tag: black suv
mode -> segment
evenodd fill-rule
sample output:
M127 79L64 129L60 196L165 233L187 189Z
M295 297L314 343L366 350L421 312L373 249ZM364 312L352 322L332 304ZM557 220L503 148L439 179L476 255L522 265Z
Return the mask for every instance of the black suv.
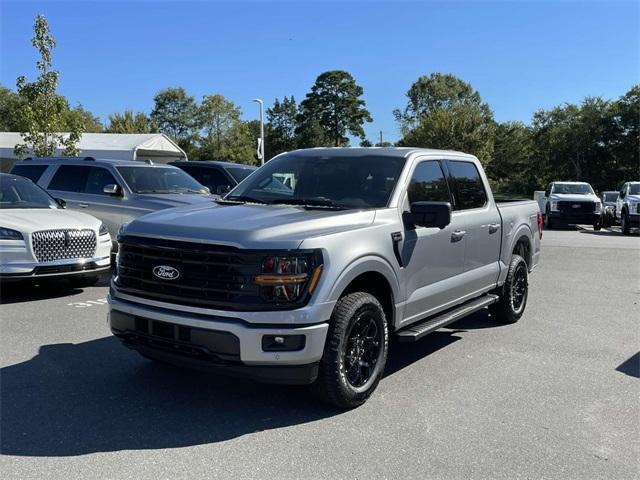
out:
M250 165L219 161L176 161L169 163L183 170L209 189L213 194L222 195L229 191L258 168Z

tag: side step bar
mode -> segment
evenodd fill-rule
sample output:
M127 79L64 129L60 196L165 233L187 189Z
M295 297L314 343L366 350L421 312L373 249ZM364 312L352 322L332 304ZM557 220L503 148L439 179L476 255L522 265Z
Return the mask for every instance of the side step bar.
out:
M414 342L422 338L423 336L471 314L487 306L497 302L500 298L496 295L490 294L474 299L434 317L428 318L418 323L413 324L398 331L396 334L400 342Z

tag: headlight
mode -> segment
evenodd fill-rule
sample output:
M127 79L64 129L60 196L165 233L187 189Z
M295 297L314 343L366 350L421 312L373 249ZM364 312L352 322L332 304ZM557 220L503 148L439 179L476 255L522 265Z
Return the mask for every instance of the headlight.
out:
M11 229L3 227L0 227L0 240L22 240L24 239L22 234L18 231Z
M551 202L551 211L558 211L558 201L555 200Z
M275 255L266 257L262 263L261 274L254 277L254 283L260 287L260 293L264 300L273 303L283 303L299 301L306 293L311 294L317 285L322 269L322 257L320 252L311 252L291 255Z
M99 235L105 235L109 234L109 231L107 226L105 225L107 224L102 223L100 226L99 231Z
M601 202L595 202L595 213L600 213L602 205Z

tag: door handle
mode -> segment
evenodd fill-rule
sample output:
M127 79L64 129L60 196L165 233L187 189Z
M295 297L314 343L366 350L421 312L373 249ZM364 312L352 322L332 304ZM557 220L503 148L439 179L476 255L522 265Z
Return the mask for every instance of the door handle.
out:
M81 203L80 203L77 205L81 208L88 208L89 206L89 204Z
M499 223L495 223L493 224L489 224L489 234L492 234L498 231L501 225Z
M451 242L457 242L461 240L463 240L462 239L466 233L466 231L460 230L455 230L451 235Z

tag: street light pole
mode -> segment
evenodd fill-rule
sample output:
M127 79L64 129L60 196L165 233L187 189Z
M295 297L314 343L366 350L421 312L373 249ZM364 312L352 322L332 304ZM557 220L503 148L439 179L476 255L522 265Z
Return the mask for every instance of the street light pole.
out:
M263 99L253 99L253 101L259 104L260 110L260 136L258 148L258 155L262 165L264 165L265 158L264 151L264 145L265 141L264 136L264 122L263 103Z

